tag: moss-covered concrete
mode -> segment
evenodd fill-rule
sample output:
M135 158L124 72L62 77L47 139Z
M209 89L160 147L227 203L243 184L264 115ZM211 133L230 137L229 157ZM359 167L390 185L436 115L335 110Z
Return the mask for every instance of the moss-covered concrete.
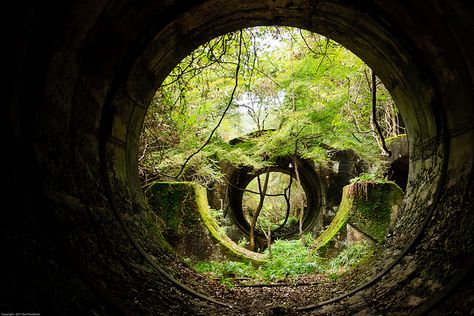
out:
M345 227L351 211L352 207L352 200L349 196L348 192L349 190L349 186L345 186L343 189L342 198L337 212L334 218L329 225L318 237L314 242L314 247L316 251L326 251L332 244L335 238Z
M191 182L176 182L172 183L156 182L145 193L149 204L156 214L162 219L163 235L178 254L195 262L203 260L219 260L226 259L249 260L255 263L264 262L261 254L255 253L239 246L228 237L221 229L212 215L208 204L206 188Z
M380 183L370 182L358 182L344 187L341 202L335 217L330 224L314 242L314 248L318 251L325 251L332 246L334 240L337 236L345 233L346 223L350 225L378 243L382 243L390 226L393 222L403 199L403 191L395 184L391 182Z
M387 146L390 146L394 144L394 143L403 142L407 141L407 134L398 134L398 135L386 138L385 141Z
M383 242L391 223L395 218L404 196L403 191L395 183L389 182L383 183L364 182L352 184L364 187L363 193L359 191L354 195L349 197L352 201L352 210L348 219L348 223L352 226L379 243Z

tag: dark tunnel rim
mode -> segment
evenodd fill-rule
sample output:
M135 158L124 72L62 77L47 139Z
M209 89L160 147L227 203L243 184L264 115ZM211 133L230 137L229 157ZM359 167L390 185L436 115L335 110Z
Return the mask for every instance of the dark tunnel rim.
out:
M433 202L424 218L423 222L420 226L414 238L412 238L401 253L396 260L371 280L355 289L342 295L329 300L312 305L302 306L297 310L310 310L328 304L335 302L351 295L369 286L378 280L395 266L417 242L428 223L438 203L442 187L446 180L447 167L449 159L449 142L448 135L444 132L440 135L440 143L443 149L443 163L440 174L440 179L436 185ZM102 171L101 176L107 188L107 198L113 208L114 202L110 180L107 169L108 158L106 154L106 146L111 133L112 125L110 120L114 119L111 114L113 107L112 103L117 90L122 84L123 78L116 76L111 89L108 94L107 100L104 104L103 113L101 124L100 143L100 168ZM438 123L438 127L443 131L446 124L445 120L441 119ZM212 298L199 296L202 298L212 302ZM119 220L123 223L120 214L117 214ZM129 235L129 238L133 239L133 236ZM229 307L226 303L225 305Z

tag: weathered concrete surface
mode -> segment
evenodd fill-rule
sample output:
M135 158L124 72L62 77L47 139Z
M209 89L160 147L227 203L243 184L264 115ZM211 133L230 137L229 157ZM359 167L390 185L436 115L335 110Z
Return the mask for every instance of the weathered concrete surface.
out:
M177 62L198 45L217 35L246 26L279 24L303 27L333 38L357 54L374 69L392 95L406 124L410 149L409 176L405 199L391 235L378 255L379 260L364 271L372 281L330 302L319 302L302 308L312 314L372 314L376 315L470 313L473 293L474 231L474 173L474 98L473 94L474 52L474 9L469 1L394 1L286 0L264 1L237 0L147 1L65 1L58 4L21 0L4 5L7 30L4 39L6 84L2 110L4 170L1 185L5 206L1 213L3 275L0 279L1 309L39 311L45 314L196 314L205 310L205 314L232 314L232 310L193 295L155 269L156 264L165 270L167 263L152 258L166 258L167 251L152 222L140 188L137 170L137 142L146 108L156 88Z
M323 164L319 162L299 157L279 157L273 165L273 171L286 173L296 177L293 160L297 159L299 165L298 170L301 184L308 198L307 205L305 209L302 229L304 233L309 232L316 236L331 222L341 201L342 188L349 183L351 179L368 170L366 164L352 149L340 150L325 145L321 146L326 149L329 161ZM237 241L249 234L249 226L243 214L242 199L245 186L259 173L265 170L254 170L248 166L235 166L229 162L220 162L221 172L226 179L226 183L216 183L208 192L209 203L215 208L220 208L226 211L232 240ZM293 238L301 233L296 225L294 228L275 234L274 238ZM261 134L257 133L230 140L231 145L243 144L249 146L249 141ZM262 233L257 236L261 241L266 239ZM263 133L272 133L271 129Z
M383 183L365 182L358 182L351 185L352 192L347 198L352 199L352 208L347 222L354 228L365 234L371 239L379 243L384 242L388 231L395 223L398 216L399 209L402 203L404 195L402 190L395 183L387 182Z
M383 183L367 182L357 182L343 187L341 202L334 219L314 242L314 249L324 252L341 239L351 239L348 233L354 234L369 242L383 243L390 228L395 224L399 209L402 203L404 194L402 190L395 184L390 182Z
M387 161L388 165L387 177L390 181L394 181L396 183L404 190L406 189L408 179L409 163L409 151L408 138L406 134L402 134L398 136L386 139L386 144L391 154L390 156L385 156L385 160Z
M161 220L163 224L163 236L170 244L177 254L194 262L218 260L249 260L258 264L263 262L263 256L239 246L228 237L220 228L214 217L211 215L205 188L194 183L186 182L167 183L157 182L151 185L145 193L148 203Z

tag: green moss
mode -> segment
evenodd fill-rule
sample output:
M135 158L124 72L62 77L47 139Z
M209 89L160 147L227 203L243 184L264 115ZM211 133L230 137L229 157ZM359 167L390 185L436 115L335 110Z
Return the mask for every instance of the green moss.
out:
M223 233L220 227L211 213L208 202L207 197L207 192L205 188L197 184L194 184L195 188L195 195L196 199L197 209L201 216L206 226L214 240L218 242L226 248L228 252L233 255L245 260L246 259L259 264L263 262L263 256L260 254L252 252L240 246L230 239L227 235Z
M400 205L403 198L403 192L394 182L384 182L380 183L374 182L358 182L344 187L341 202L335 217L330 224L315 241L313 247L318 251L323 252L331 246L331 242L345 227L347 222L379 243L383 242L391 221L393 211Z
M148 200L148 203L163 221L166 229L178 232L182 231L183 222L187 222L186 213L183 209L189 198L190 193L194 191L193 183L182 182L177 185L173 183L160 182L152 184L145 194Z
M391 137L385 139L385 141L387 145L388 146L389 146L394 142L400 139L406 138L407 136L407 134L399 134L399 135Z
M325 251L330 245L330 243L339 232L344 228L351 211L352 205L352 200L349 196L349 186L345 186L343 189L342 199L335 217L331 222L329 226L318 236L314 242L314 249L317 251Z
M370 182L362 183L365 187L366 195L358 193L353 198L353 208L347 222L381 244L384 240L388 229L390 225L391 217L394 206L399 206L403 197L403 191L393 182L378 183Z
M231 257L239 259L250 260L254 263L259 264L263 262L263 256L239 246L234 242L223 232L213 216L207 200L207 192L205 188L197 184L190 182L174 182L170 183L158 182L151 185L145 193L149 204L158 216L162 219L166 233L167 239L178 241L191 230L199 226L208 231L213 241L221 246L221 249Z

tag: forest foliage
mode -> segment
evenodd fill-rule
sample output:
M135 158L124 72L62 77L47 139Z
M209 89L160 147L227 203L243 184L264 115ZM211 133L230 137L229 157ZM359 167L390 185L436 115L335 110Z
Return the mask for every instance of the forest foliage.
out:
M208 42L198 48L177 65L164 81L154 97L147 113L140 141L139 169L142 182L145 187L153 181L187 180L194 181L206 186L214 182L225 181L220 171L220 161L228 161L237 166L246 165L259 170L270 165L277 157L296 155L324 164L328 161L328 150L353 149L376 173L381 163L381 136L376 130L372 113L372 91L371 69L360 59L341 45L323 36L300 29L284 27L255 27L223 35ZM397 110L389 94L380 81L376 79L376 120L380 125L383 137L389 137L404 132ZM242 136L247 141L234 145L228 142Z

